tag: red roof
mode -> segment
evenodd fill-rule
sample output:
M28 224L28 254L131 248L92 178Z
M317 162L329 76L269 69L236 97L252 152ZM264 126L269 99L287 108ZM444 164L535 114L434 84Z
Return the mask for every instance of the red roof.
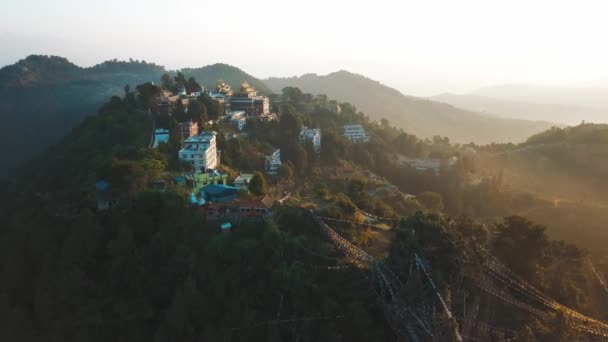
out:
M270 208L273 206L274 202L274 198L270 196L262 196L264 197L259 197L255 199L249 200L242 200L238 202L239 207L250 208Z

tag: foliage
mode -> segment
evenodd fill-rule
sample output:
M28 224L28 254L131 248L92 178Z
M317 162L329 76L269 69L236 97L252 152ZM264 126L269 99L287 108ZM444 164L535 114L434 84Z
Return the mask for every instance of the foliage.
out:
M223 80L234 89L238 89L242 82L246 81L259 92L266 94L270 94L271 92L263 82L256 78L235 67L225 64L218 63L200 68L187 68L179 70L186 77L193 77L198 80L208 89L213 89L215 86L218 80Z
M265 177L264 176L261 172L255 172L253 176L250 181L249 188L252 194L259 196L262 195L266 194L268 192L268 188Z
M8 177L14 175L17 169L44 151L51 145L57 143L76 126L89 116L94 115L99 107L112 96L123 94L125 84L133 85L157 79L163 71L162 67L149 63L134 61L125 62L109 61L90 68L81 68L60 57L32 55L14 64L0 69L0 133L4 139L0 149L3 157L0 163L0 177Z
M307 210L288 205L274 206L272 221L239 221L229 234L220 234L219 221L206 218L206 211L189 204L186 187L170 185L161 191L150 191L150 181L169 180L170 171L189 170L176 159L182 141L175 116L195 115L202 120L203 107L212 111L206 96L190 101L193 107L171 116L147 111L161 90L151 83L138 86L138 97L127 88L124 98L112 97L100 110L27 168L6 188L0 207L4 225L0 229L0 336L4 340L108 341L168 340L346 340L350 341L389 340L395 339L372 295L361 269L331 269L347 261L323 236ZM496 225L490 219L537 203L538 199L504 190L502 175L493 175L475 183L470 181L476 167L458 147L442 136L425 141L390 126L388 122L374 123L346 102L338 114L331 100L287 88L281 96L280 122L247 121L247 136L228 140L218 133L218 147L222 152L222 166L232 179L241 171L256 171L249 188L257 196L293 185L295 198L313 201L321 215L355 222L340 228L340 233L376 255L407 284L400 296L415 303L427 297L435 304L437 291L453 309L454 317L463 317L472 300L479 308L479 318L493 319L497 325L516 331L530 340L579 340L560 315L543 322L480 293L474 284L483 270L484 251L488 251L548 295L569 306L600 317L608 315L585 265L586 253L572 245L547 239L545 228L521 217L509 216ZM461 157L451 168L445 165L437 172L421 172L399 162L401 157ZM108 180L112 197L128 199L130 204L95 213L95 180ZM279 180L295 177L295 181L269 185L262 174L264 155L279 147L283 158ZM299 144L296 137L302 124L322 129L323 140L320 159L309 144ZM372 140L357 144L341 136L342 124L361 123ZM388 230L359 226L368 220L362 211L397 220ZM453 340L458 322L439 315L438 340ZM156 149L148 148L152 126L170 129L170 141ZM430 289L426 275L415 271L414 253L420 256L436 284ZM222 122L209 127L224 134L235 130ZM187 73L178 74L170 82L188 84ZM500 340L504 335L479 335L480 340ZM462 213L488 219L484 225ZM513 146L493 146L488 148L507 152Z

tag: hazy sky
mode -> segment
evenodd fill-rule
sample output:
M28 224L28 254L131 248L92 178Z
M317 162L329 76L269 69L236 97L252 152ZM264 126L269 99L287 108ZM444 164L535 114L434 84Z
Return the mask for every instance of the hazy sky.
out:
M10 64L32 53L61 55L84 67L109 59L143 59L173 68L202 66L217 62L233 64L258 77L298 75L311 72L324 74L341 69L361 73L413 95L430 95L443 92L466 92L478 87L500 83L523 82L554 84L572 84L608 79L608 5L606 1L515 0L503 1L481 0L399 0L351 1L319 0L298 1L280 0L229 1L89 0L2 0L0 7L0 65Z

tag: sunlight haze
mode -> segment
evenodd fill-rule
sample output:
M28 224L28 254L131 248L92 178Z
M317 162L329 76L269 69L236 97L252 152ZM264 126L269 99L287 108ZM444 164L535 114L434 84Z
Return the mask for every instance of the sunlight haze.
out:
M276 0L254 1L231 1L229 10L221 2L199 1L76 1L64 0L48 1L24 0L2 4L0 65L12 64L29 53L63 55L78 65L89 66L108 59L144 59L170 68L197 67L219 62L235 65L259 77L300 75L306 73L324 74L343 69L369 76L409 94L426 96L446 92L467 92L483 86L506 83L575 84L594 82L608 78L608 48L604 42L608 24L605 18L607 5L600 1L511 1L507 2L472 0L458 1L323 1L315 0L302 2L297 8L290 2Z

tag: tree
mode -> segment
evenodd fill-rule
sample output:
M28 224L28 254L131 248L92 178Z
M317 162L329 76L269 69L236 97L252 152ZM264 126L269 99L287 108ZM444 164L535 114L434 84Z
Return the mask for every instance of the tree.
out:
M282 114L280 120L280 127L283 134L284 140L287 142L295 138L299 135L302 124L302 120L297 114L295 110L292 106L288 105L282 107Z
M296 103L300 102L303 96L303 92L298 88L294 87L286 87L282 89L282 98L285 100L290 101Z
M432 211L441 212L444 208L443 200L441 195L437 193L431 192L423 192L417 196L418 201L424 205L428 210Z
M202 93L197 99L204 105L207 110L207 114L209 118L215 120L225 113L224 112L223 104L221 104L217 101L213 100L208 94Z
M164 73L161 77L161 84L164 88L168 90L172 90L174 87L174 82L172 78L168 73Z
M174 77L175 85L175 89L178 90L180 89L178 88L184 87L185 89L187 81L183 73L182 72L178 72L176 76Z
M108 179L113 188L118 190L129 197L133 197L140 191L144 189L147 183L147 177L146 172L142 166L138 162L130 160L114 160L110 168Z
M186 83L185 86L187 92L189 93L194 92L201 89L201 85L198 83L194 77L190 77Z
M136 88L139 93L139 97L141 101L147 109L154 110L156 109L157 99L160 96L161 90L159 87L150 82L136 86Z
M280 167L279 166L278 174L281 179L287 180L292 178L294 172L293 168L293 164L289 161L285 161L287 162L282 163Z
M503 223L496 226L493 243L492 243L495 255L505 263L508 267L528 281L535 282L538 280L537 272L538 264L543 256L548 245L548 240L545 232L546 227L535 224L525 218L518 216L512 216L504 219Z
M202 127L204 122L206 122L208 118L206 106L202 102L195 99L189 100L188 106L187 115L192 121L197 122L199 127Z
M352 179L348 184L348 195L353 201L358 202L362 200L366 197L365 188L365 184L362 180L356 179Z
M183 122L189 120L189 118L186 112L186 109L181 100L179 98L174 107L173 113L173 117L179 122Z
M266 180L263 174L259 172L255 172L253 176L250 181L249 188L249 189L253 194L258 196L266 194L268 190Z

